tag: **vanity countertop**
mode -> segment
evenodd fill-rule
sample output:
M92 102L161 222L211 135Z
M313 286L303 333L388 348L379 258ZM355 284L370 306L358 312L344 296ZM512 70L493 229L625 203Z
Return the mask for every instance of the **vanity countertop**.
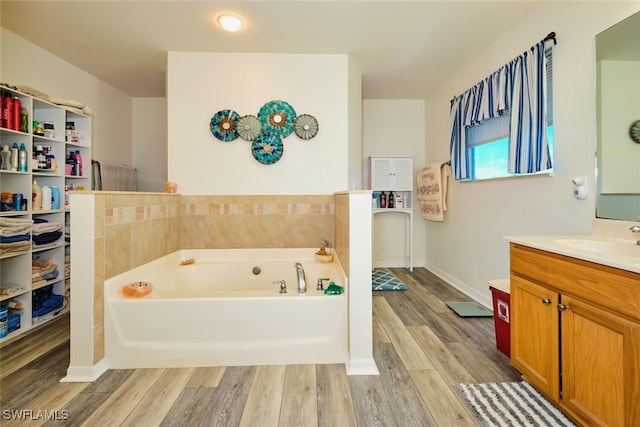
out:
M599 235L584 235L572 236L508 236L504 238L510 242L571 257L625 270L640 273L640 246L629 240L621 240ZM614 252L619 248L623 254Z

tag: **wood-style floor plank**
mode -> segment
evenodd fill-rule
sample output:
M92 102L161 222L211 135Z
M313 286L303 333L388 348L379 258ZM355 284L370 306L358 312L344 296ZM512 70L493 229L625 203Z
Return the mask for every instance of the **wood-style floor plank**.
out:
M445 381L436 370L411 370L409 373L421 396L438 426L443 425L453 425L460 427L476 426L476 423L458 399L454 391Z
M282 365L272 365L270 366L258 366L255 373L239 425L241 427L252 427L258 425L273 426L277 426L279 418L283 393L286 366Z
M223 375L226 367L201 367L197 368L191 377L185 388L193 388L214 387L218 386Z
M236 426L239 424L242 414L256 370L256 366L248 367L244 366L242 367L227 367L214 395L207 408L200 424L202 427L223 426Z
M318 426L323 427L331 427L335 426L348 427L357 426L349 384L347 378L345 365L317 365L316 379L317 383L318 417Z
M165 370L162 374L146 393L133 410L128 415L120 426L126 427L134 427L139 426L140 420L144 420L149 425L159 425L162 421L194 372L194 368L177 368Z
M160 427L195 427L199 426L206 412L210 402L214 399L216 389L209 387L201 387L197 388L185 388L178 397L160 424Z
M316 396L316 370L315 365L289 365L286 369L285 378L280 416L278 425L281 427L298 426L318 426L318 406Z
M110 426L120 425L140 402L147 392L164 372L164 369L136 369L128 379L101 405L97 409L82 425L89 427L100 425Z
M350 376L349 381L356 418L359 426L370 426L391 427L397 425L390 407L379 376Z
M411 336L406 327L399 318L394 310L387 304L386 299L377 299L373 301L373 312L380 320L387 335L393 344L405 365L408 369L432 369L433 365L429 359Z
M419 393L399 355L392 344L375 344L374 349L375 358L380 374L380 379L390 407L396 420L402 420L402 425L419 426L432 426L436 425L434 420Z

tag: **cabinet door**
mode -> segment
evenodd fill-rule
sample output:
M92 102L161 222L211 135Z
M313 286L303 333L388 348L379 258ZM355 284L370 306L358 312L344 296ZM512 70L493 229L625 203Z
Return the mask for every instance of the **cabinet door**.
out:
M510 301L511 311L511 359L513 366L521 372L526 379L551 398L557 401L559 397L559 317L557 307L559 297L557 293L512 274L510 287L511 293Z
M412 191L413 173L412 158L408 157L395 157L383 158L371 157L371 189L375 191Z
M640 426L640 367L637 362L640 351L640 323L633 322L587 303L562 295L561 302L567 308L561 313L562 333L562 405L588 420L594 425L621 426Z

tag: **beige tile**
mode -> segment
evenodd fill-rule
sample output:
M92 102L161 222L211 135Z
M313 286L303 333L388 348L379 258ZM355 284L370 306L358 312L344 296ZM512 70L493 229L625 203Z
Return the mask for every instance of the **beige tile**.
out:
M153 221L143 221L141 222L137 222L131 225L131 267L134 268L150 261L154 259L154 254L157 237L162 233L154 233Z
M299 247L306 248L319 246L323 238L334 242L334 223L332 217L325 215L287 215L283 217L285 230L284 237L284 247L289 247L294 248Z
M110 226L105 228L105 277L108 278L121 273L127 271L131 268L131 224L121 224Z
M104 339L104 324L105 323L101 322L94 325L94 346L93 363L95 364L102 360L105 356Z
M94 240L94 280L98 280L103 281L105 278L105 237L99 237Z
M180 219L180 248L185 249L202 249L205 247L203 237L205 230L205 216L182 216Z

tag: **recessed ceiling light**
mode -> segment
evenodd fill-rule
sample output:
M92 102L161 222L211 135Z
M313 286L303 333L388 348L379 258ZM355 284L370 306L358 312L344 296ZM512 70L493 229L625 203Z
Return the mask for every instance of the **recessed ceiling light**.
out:
M227 31L234 32L239 30L243 26L243 21L239 17L229 14L223 14L218 16L217 20L220 25Z

